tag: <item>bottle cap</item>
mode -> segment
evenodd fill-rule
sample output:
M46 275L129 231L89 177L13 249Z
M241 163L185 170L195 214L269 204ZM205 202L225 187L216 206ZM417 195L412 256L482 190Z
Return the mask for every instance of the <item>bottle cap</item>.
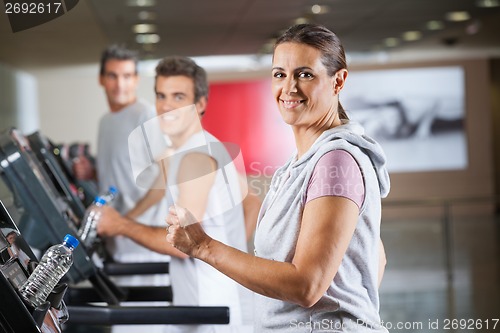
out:
M79 245L79 241L75 237L70 234L67 234L64 238L64 242L65 242L70 246L74 248L75 248Z
M105 205L106 204L106 200L103 197L97 196L94 201L94 203L97 203L101 205Z
M108 190L110 193L114 195L118 193L118 191L116 187L112 186L110 186Z

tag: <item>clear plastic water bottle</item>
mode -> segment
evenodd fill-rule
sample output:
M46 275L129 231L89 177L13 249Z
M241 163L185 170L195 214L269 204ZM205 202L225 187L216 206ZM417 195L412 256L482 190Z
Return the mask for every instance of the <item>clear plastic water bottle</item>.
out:
M118 195L118 191L115 186L110 186L107 192L100 196L102 198L105 200L106 204L110 205L116 198Z
M70 268L73 262L73 250L78 246L79 242L76 238L69 234L64 237L63 243L52 246L46 251L38 265L26 281L20 288L20 294L35 307L39 306L45 302L48 296L60 280L67 272Z
M105 199L99 196L95 200L87 209L85 214L82 220L82 223L78 231L78 235L85 246L90 249L96 243L97 237L97 232L96 227L102 213L101 209L106 203Z

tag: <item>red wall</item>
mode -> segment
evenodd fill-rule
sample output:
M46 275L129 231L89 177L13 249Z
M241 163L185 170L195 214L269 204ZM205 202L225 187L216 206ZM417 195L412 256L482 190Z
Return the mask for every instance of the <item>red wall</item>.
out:
M240 146L246 172L255 175L270 175L285 162L294 150L294 142L291 130L282 120L271 92L271 84L269 79L251 81L211 83L207 110L203 120L204 127L221 141L233 143Z

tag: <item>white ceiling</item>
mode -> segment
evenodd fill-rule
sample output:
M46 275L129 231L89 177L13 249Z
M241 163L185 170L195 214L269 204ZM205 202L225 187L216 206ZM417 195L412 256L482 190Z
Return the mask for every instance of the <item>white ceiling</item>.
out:
M426 53L473 52L482 56L500 56L500 7L486 9L477 7L476 0L244 0L155 0L156 4L147 10L154 11L156 18L150 22L156 24L160 42L152 47L144 47L136 43L132 25L139 23L138 13L146 9L127 6L130 0L81 0L74 8L59 18L30 29L13 33L5 13L0 13L0 63L22 69L90 63L96 63L101 51L107 44L115 42L124 43L133 48L140 49L144 58L157 59L167 55L178 54L192 56L234 54L258 54L262 52L265 44L300 17L326 25L340 36L348 53L362 55L381 53L413 52L418 56ZM383 45L384 39L390 37L400 38L403 32L418 30L424 35L420 41L402 42L397 46L389 48ZM466 9L472 17L466 22L454 23L445 20L446 12ZM425 24L430 20L442 20L446 29L439 31L426 31ZM313 15L310 8L315 4L328 6L329 12L325 14Z

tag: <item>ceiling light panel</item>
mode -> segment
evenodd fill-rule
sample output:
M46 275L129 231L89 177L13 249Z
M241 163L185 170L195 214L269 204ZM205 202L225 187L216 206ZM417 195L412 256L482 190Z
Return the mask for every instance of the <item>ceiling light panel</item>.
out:
M137 34L154 33L157 31L156 25L152 24L137 24L132 27L133 32Z
M132 7L151 7L156 5L156 1L154 0L127 0L127 6Z
M470 15L468 12L464 11L456 11L454 12L447 12L445 16L448 21L454 22L458 22L465 21L470 19Z

